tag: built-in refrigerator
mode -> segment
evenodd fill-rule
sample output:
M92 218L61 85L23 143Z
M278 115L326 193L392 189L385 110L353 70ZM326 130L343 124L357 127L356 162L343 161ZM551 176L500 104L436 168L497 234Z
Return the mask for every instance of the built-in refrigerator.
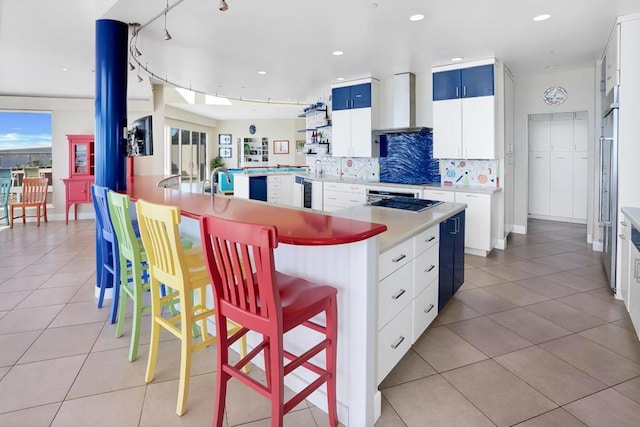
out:
M617 239L616 235L618 212L618 113L619 87L615 85L603 101L603 112L600 143L600 175L599 220L600 226L603 230L603 245L602 260L612 289L616 291L616 263Z

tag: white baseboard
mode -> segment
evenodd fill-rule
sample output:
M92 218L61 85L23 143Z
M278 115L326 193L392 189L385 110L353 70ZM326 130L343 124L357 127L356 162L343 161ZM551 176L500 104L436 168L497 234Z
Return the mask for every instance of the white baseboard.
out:
M505 250L507 246L507 239L505 236L505 238L497 240L494 246L497 249L501 250Z
M526 234L526 226L516 225L514 225L512 231L513 233L518 234Z
M593 240L592 249L594 251L602 252L603 250L603 242L601 241L596 241L598 240L594 241Z
M489 254L489 251L465 247L464 252L467 254L478 256L485 257Z

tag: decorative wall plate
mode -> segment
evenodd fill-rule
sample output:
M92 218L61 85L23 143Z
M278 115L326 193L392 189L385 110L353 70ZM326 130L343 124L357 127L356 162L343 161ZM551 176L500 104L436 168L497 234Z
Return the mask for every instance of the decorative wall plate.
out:
M568 95L567 91L561 87L550 87L545 91L543 96L545 103L552 106L556 106L561 104L567 99Z

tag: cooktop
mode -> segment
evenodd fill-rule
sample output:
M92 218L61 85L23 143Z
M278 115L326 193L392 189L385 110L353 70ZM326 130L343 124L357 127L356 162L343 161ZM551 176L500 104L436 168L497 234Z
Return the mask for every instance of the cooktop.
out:
M398 196L396 197L386 198L371 203L371 206L382 207L420 212L443 203L442 201L438 201L405 197Z

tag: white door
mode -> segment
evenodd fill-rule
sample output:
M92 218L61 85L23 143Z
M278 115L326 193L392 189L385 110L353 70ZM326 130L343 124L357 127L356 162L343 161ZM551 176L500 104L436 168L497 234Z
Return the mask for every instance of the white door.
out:
M462 157L468 159L492 159L496 158L495 141L495 98L492 96L483 96L479 97L466 98L462 100Z
M530 115L529 118L528 138L529 144L529 151L550 151L550 114L538 114L536 115Z
M545 152L533 152L529 153L529 192L528 197L529 207L528 212L532 215L549 215L549 175L550 171L549 156L549 151Z
M582 112L576 112L574 121L573 126L574 151L581 152L588 152L588 116L586 111Z
M489 251L491 250L491 194L481 194L456 192L455 197L456 203L467 203L467 208L465 214L465 247L475 249Z
M461 99L446 100L433 102L433 121L434 125L433 136L433 158L448 158L455 159L463 157L461 153L462 133L461 104Z
M352 149L351 154L352 157L372 157L372 108L357 108L351 110L351 130L350 128L351 142L350 144Z
M351 132L351 115L350 110L339 110L332 112L332 154L336 157L349 157L351 145L350 146Z
M573 212L573 152L552 152L550 156L550 178L549 215L555 217L572 218Z
M552 120L550 123L550 139L551 151L574 151L574 141L573 128L574 126L573 113L554 113L552 116Z
M574 152L573 169L573 219L587 220L587 192L588 170L588 152Z

